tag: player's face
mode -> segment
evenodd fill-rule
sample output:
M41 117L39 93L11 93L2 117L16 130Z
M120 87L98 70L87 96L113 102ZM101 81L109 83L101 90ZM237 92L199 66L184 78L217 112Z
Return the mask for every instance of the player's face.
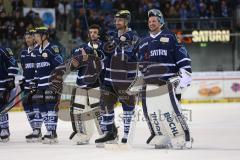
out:
M31 35L25 35L25 41L28 47L31 46L35 45L34 44L34 37Z
M125 23L125 19L123 18L115 18L115 25L117 30L124 29L126 25Z
M34 39L37 44L40 45L42 44L42 39L40 34L34 34Z
M151 32L155 32L160 31L161 26L160 22L159 22L157 17L151 16L153 17L149 17L148 21L148 25L149 29Z
M97 29L93 29L95 28L89 30L91 40L94 41L98 40L99 36L99 30Z
M46 40L46 35L42 35L37 33L35 35L34 33L34 38L35 42L39 45L42 45L43 41Z

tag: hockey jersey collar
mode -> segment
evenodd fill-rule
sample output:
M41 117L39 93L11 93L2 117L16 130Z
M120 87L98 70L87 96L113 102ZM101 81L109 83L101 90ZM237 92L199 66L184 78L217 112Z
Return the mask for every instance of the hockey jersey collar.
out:
M158 36L162 33L162 30L156 34L154 34L150 33L150 37L152 38L156 38Z
M89 41L87 45L89 46L87 47L93 48L90 42ZM100 41L96 41L96 43L93 42L93 46L94 44L99 45L100 43Z
M50 45L49 41L43 49L42 48L40 45L39 49L40 54L41 53Z
M121 33L119 29L118 31L118 37L120 37L125 33L130 32L128 31L132 31L132 29L131 28L127 28L126 32L122 33Z
M28 47L27 49L27 53L30 54L34 49L34 47Z

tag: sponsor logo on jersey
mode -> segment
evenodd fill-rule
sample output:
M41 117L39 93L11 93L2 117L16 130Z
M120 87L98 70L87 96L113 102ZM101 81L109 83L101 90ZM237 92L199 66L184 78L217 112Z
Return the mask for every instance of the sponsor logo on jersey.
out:
M165 37L161 37L160 40L160 42L167 43L169 42L169 38Z
M34 67L34 63L26 63L25 65L25 69L35 68Z
M162 49L159 49L155 50L151 50L150 53L151 55L149 56L167 56L167 50Z
M39 62L41 63L37 63L36 66L38 68L42 68L50 66L50 63L48 62Z
M179 134L178 129L177 131L176 125L173 121L173 118L172 118L170 113L169 112L165 112L167 113L164 113L164 117L165 117L167 121L169 126L171 129L173 136L177 136L175 135Z

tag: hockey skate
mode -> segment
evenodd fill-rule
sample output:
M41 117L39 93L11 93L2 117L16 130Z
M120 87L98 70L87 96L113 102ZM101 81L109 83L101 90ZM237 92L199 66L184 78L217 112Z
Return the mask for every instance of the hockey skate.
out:
M193 138L190 138L190 141L184 141L186 140L182 137L177 138L171 139L172 148L175 149L191 149L192 148L193 140L194 142Z
M75 132L74 132L70 135L69 139L74 141L74 143L75 141L77 145L84 145L89 144L90 138L88 135L82 134Z
M27 142L30 143L34 143L43 141L42 140L42 134L40 129L35 129L34 128L33 133L30 134L25 137Z
M153 132L147 140L146 143L149 144L155 136L155 132L154 134Z
M128 135L126 134L125 133L122 139L121 138L121 143L126 144L128 141Z
M7 142L10 140L9 135L10 137L9 129L7 128L5 129L1 129L0 136L0 142L6 143Z
M45 144L54 144L58 143L58 141L56 131L48 131L46 135L44 135L44 137L42 139L42 143Z
M170 148L171 146L171 142L169 137L168 136L160 135L155 135L154 133L152 134L151 134L149 138L148 138L146 143L152 145L154 145L155 149L163 149Z
M114 124L113 129L112 131L106 131L100 138L95 140L96 146L97 147L104 147L104 144L117 144L118 140L118 131L115 125Z

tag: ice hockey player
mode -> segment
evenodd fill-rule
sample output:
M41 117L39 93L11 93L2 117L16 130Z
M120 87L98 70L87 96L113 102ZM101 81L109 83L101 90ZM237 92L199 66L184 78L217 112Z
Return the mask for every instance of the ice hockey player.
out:
M69 138L74 141L78 144L88 144L89 141L93 134L93 123L95 122L98 132L101 136L102 133L99 121L99 119L94 119L94 122L92 121L81 121L75 118L74 114L80 114L84 112L90 111L94 108L99 107L99 99L96 99L96 97L90 97L93 89L95 89L101 85L103 80L101 75L104 74L102 69L101 63L94 62L96 66L96 70L91 73L87 71L93 65L90 61L91 56L96 56L99 62L104 60L104 54L102 50L102 43L100 39L100 26L94 24L89 27L89 35L90 40L87 44L83 44L73 49L72 54L71 62L70 67L71 65L71 70L77 70L78 74L76 82L78 87L73 89L75 89L72 101L71 111L73 132ZM85 66L84 64L89 64Z
M26 141L29 142L37 142L42 140L41 125L42 127L42 117L40 113L39 108L35 107L35 104L33 104L32 99L32 93L29 93L32 91L36 89L36 83L34 78L35 72L35 61L36 55L34 54L34 50L38 48L35 44L34 39L34 35L33 35L35 31L34 29L29 29L31 30L26 31L25 35L24 35L26 47L21 50L20 53L20 60L23 71L23 77L22 84L20 85L22 90L24 90L24 94L29 96L23 100L23 106L25 113L26 111L27 118L33 132L30 134L26 136Z
M144 81L162 85L168 81L172 78L177 79L179 82L175 89L176 97L180 102L182 90L191 84L191 60L185 47L183 46L174 33L170 32L166 27L163 15L160 10L153 9L148 11L148 26L151 33L143 39L141 41L139 45L139 56L140 61L145 62L150 62L154 63L151 66L151 64L142 69L144 76ZM160 129L158 125L158 131L156 134L156 127L148 113L151 108L151 110L156 106L151 106L151 103L147 103L148 97L143 97L142 101L143 105L144 114L147 120L151 135L147 141L147 143L154 143L154 138L159 137L163 137L167 139L168 135L162 135L163 131L163 128ZM177 143L177 147L183 148L186 143L184 143L190 140L189 130L184 119L183 122L185 126L184 134L185 140ZM175 109L176 114L181 118L181 114L177 114L182 112L180 110L177 106ZM162 146L167 146L168 141L161 142L167 144L155 144ZM159 102L160 109L162 104L166 102ZM148 68L152 70L150 72L145 70ZM163 123L162 121L158 123Z
M101 95L100 102L102 117L103 117L101 125L102 124L104 135L98 139L95 140L96 145L102 144L106 142L109 143L115 143L118 137L118 133L114 123L114 105L119 101L122 105L123 111L124 133L121 143L127 143L130 125L133 114L134 114L135 98L134 96L130 96L125 92L125 88L132 82L131 77L135 77L136 68L131 73L126 67L128 62L136 60L136 54L135 49L137 45L138 39L137 33L129 28L129 26L131 19L131 13L127 10L121 10L115 14L115 24L117 31L108 31L108 41L104 45L104 50L106 57L105 63L104 64L106 71L103 85L101 89ZM116 57L117 57L119 62L115 63ZM121 65L121 59L123 63Z
M10 95L11 90L15 88L15 77L18 72L17 62L15 58L14 57L13 53L10 48L0 47L0 63L1 61L0 70L0 108L2 109L8 102ZM10 133L9 130L8 113L1 115L0 116L0 142L8 142L9 140Z
M39 27L35 28L34 39L39 46L37 50L34 50L34 54L36 55L35 62L36 63L35 76L37 87L36 95L35 93L32 98L33 102L39 109L43 118L43 121L46 127L47 132L42 139L44 144L48 144L57 143L57 132L56 134L58 117L57 115L59 98L59 94L54 92L50 88L50 80L52 72L56 70L60 70L65 67L62 66L64 62L60 52L58 46L52 44L48 41L49 37L49 32L48 28L43 26L44 27Z

